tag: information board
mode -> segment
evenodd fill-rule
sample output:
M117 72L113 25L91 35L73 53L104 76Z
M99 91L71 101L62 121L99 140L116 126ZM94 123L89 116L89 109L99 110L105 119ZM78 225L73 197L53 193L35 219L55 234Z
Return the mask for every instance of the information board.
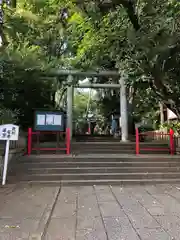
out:
M5 185L6 181L8 167L8 163L9 151L10 141L14 141L18 140L19 134L19 126L11 124L6 124L4 125L0 125L0 140L4 140L6 141L5 154L3 168L3 174L2 181L2 185Z
M9 140L14 141L18 140L19 132L19 126L11 124L6 124L4 125L0 125L0 140Z
M64 118L64 114L63 112L55 111L35 111L35 119L34 130L39 131L64 131L64 122L65 122Z

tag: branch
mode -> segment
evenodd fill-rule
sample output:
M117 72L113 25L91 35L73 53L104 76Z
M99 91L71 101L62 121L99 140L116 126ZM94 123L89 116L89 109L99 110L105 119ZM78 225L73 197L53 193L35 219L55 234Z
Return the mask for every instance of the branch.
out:
M156 84L152 81L149 82L151 88L155 94L159 97L165 106L175 113L178 117L179 119L180 117L180 108L177 108L177 104L175 104L175 103L173 95L168 93L169 92L165 91L165 86L161 83L159 82L161 81L156 82ZM163 89L161 88L159 88L159 86L163 86ZM160 92L159 89L163 90L163 91ZM172 103L173 101L174 103Z
M121 3L126 10L127 13L131 23L132 23L133 26L136 31L138 31L140 29L140 25L138 20L138 16L136 15L134 6L133 1L134 0L121 0Z
M0 47L3 48L7 46L8 44L6 36L5 36L3 24L0 24L0 32L1 40L2 42Z
M133 26L136 31L137 31L140 29L140 25L138 19L138 17L135 12L135 7L134 0L118 0L104 1L99 0L98 2L97 0L95 1L102 14L106 14L112 10L115 10L117 6L118 6L122 5L125 9L129 18L129 19ZM89 1L85 0L87 1L79 0L74 0L76 1L72 1L79 6L88 16L88 5Z

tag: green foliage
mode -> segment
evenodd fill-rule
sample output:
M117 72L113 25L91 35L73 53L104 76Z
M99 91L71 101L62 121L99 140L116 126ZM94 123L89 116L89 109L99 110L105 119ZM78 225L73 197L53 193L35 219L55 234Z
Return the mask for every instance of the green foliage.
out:
M14 111L14 112L9 109L4 109L6 108L2 107L0 109L0 124L8 124L12 123L10 124L15 124L17 121L18 111Z
M74 103L73 116L75 121L80 120L84 120L86 117L87 111L87 107L89 99L89 97L87 93L83 93L77 92L74 97Z
M54 67L62 63L60 56L64 53L63 45L64 43L62 27L58 14L58 3L55 1L30 1L32 0L24 1L22 0L18 2L16 10L9 8L5 8L5 17L4 32L6 36L8 43L7 47L3 50L5 57L16 63L21 65L22 68L26 69L39 69L46 70L49 68Z
M62 25L59 18L59 10L60 6L58 1L52 0L45 1L23 0L19 0L17 3L16 9L4 6L4 18L3 32L5 37L1 47L0 66L0 95L1 103L4 107L13 111L18 110L18 118L17 123L26 128L33 125L34 110L44 108L53 109L55 106L54 98L57 87L60 87L56 79L42 78L42 72L47 71L52 68L62 66L64 54L66 50L64 47L64 38L62 29Z
M161 128L159 129L166 130L168 133L171 128L175 133L176 134L180 134L180 122L178 121L170 121L172 122L167 123L169 122L166 122L159 127Z
M165 104L180 117L180 100L179 96L180 92L179 68L180 60L180 42L179 38L180 32L179 18L180 10L180 4L176 1L158 0L148 0L134 1L134 5L129 1L117 1L113 0L109 2L89 1L85 3L77 4L76 8L71 8L71 18L69 18L67 31L69 41L74 48L74 57L71 62L74 65L85 69L89 68L100 69L117 69L121 72L125 71L128 76L128 80L127 84L135 88L135 92L134 97L138 98L142 94L143 97L141 98L142 108L146 111L147 102L155 105L159 100ZM145 91L143 85L147 87ZM134 107L137 109L135 102Z
M139 132L145 132L152 131L155 129L151 126L145 125L143 125L138 128L139 130Z
M180 3L172 0L151 0L129 1L124 0L75 2L71 0L35 0L18 0L15 9L4 5L4 23L2 31L3 44L0 49L1 53L0 60L0 98L4 107L13 111L18 110L18 121L26 127L32 124L34 108L54 108L54 96L58 86L60 87L54 79L41 79L41 74L52 68L60 68L97 69L114 69L127 74L127 85L129 96L129 114L139 121L143 118L149 118L156 119L157 113L156 106L160 100L180 117L180 82L179 78L180 50L180 26L179 22L180 8ZM119 110L119 91L115 91L113 95L107 90L99 99L99 105L106 116L112 111ZM76 113L76 117L81 116L84 108L85 100L80 100L81 104ZM63 20L61 12L63 8L68 8L68 18ZM99 82L106 82L111 79L101 78ZM120 79L113 79L115 83Z
M99 123L102 121L102 117L98 110L99 106L98 107L93 93L91 92L80 91L76 91L75 95L74 96L74 102L73 117L75 125L74 128L77 132L80 130L84 131L86 132L88 128L88 123L89 115L90 113L92 117L90 118L92 119ZM94 127L94 121L91 125L91 127Z
M78 91L75 93L74 100L74 110L73 108L74 119L75 121L80 120L85 120L85 122L90 109L90 112L94 115L96 115L96 110L97 106L95 101L92 98L94 97L90 96L89 98L89 93L87 92L82 92Z

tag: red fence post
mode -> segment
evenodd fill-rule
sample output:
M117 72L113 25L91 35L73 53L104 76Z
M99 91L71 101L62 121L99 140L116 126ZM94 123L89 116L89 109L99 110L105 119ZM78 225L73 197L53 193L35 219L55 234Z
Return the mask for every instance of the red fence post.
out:
M69 155L70 153L70 130L68 127L66 130L66 154Z
M136 154L138 155L140 151L139 146L139 131L137 127L136 130Z
M171 128L169 132L170 136L170 152L172 156L174 153L174 132Z
M32 144L32 128L28 128L28 140L27 153L29 156L31 154Z

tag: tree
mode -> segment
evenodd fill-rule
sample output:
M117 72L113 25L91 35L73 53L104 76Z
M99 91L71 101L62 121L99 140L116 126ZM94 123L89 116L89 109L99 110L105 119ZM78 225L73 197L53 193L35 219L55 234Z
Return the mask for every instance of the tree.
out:
M80 90L76 91L74 98L74 120L83 120L81 119L87 120L88 114L90 111L94 116L96 118L97 113L96 109L97 110L96 100L94 98L93 94L91 94L91 89L90 92L79 91Z
M57 2L52 0L46 1L19 0L18 2L13 2L12 8L7 5L3 6L4 15L3 34L6 40L1 47L0 68L0 96L1 102L4 107L18 112L18 122L25 127L31 126L33 122L33 110L36 108L54 108L55 94L57 87L61 87L56 79L50 78L42 78L42 73L53 67L63 66L63 55L67 51L64 47L64 41L63 37L62 24L59 17L59 10L60 6Z
M78 91L75 93L74 100L74 113L73 111L74 115L73 116L75 121L82 120L86 119L87 111L87 107L89 99L89 94L85 93L82 93Z
M78 130L85 132L88 130L88 123L90 120L91 124L91 132L95 131L94 130L94 126L95 126L97 122L101 121L100 115L97 109L97 102L95 98L95 93L93 93L90 89L89 92L77 90L75 93L74 98L74 104L73 115L75 126L76 131L80 131ZM90 116L91 114L91 118Z
M161 101L172 110L180 117L180 101L179 95L180 91L179 68L179 53L180 49L179 44L179 35L180 31L179 22L179 16L180 4L176 1L155 0L127 1L123 0L119 1L113 0L108 2L102 1L77 2L76 7L71 7L71 16L68 22L69 24L67 29L69 36L69 40L74 48L74 57L72 61L74 65L85 69L88 67L99 69L108 68L116 68L120 71L125 71L128 75L128 80L127 84L134 88L134 96L140 93L140 89L147 85L146 99L148 100L149 87L156 98L151 99L156 103L156 101Z
M155 104L160 101L167 105L180 116L179 83L179 10L180 6L177 2L161 0L142 0L138 1L134 0L88 1L84 2L80 1L62 0L63 1L50 0L46 1L21 0L14 2L13 7L16 6L16 9L4 5L4 21L2 30L6 40L6 44L1 47L0 67L1 73L0 80L2 84L1 96L4 106L13 109L17 108L21 114L21 122L25 115L32 112L31 108L48 106L54 107L55 92L57 88L57 82L52 79L41 79L41 73L53 67L59 68L98 69L115 69L126 72L128 76L127 87L128 87L131 110L135 115L141 101L141 109L151 109L152 103ZM6 89L13 89L13 100L11 105L10 93ZM98 80L103 82L110 81L106 77ZM116 92L117 100L119 100L118 92ZM29 94L28 89L34 90ZM107 91L105 98L110 95ZM118 101L113 101L115 105ZM112 80L117 82L117 79ZM58 81L64 80L63 78Z

